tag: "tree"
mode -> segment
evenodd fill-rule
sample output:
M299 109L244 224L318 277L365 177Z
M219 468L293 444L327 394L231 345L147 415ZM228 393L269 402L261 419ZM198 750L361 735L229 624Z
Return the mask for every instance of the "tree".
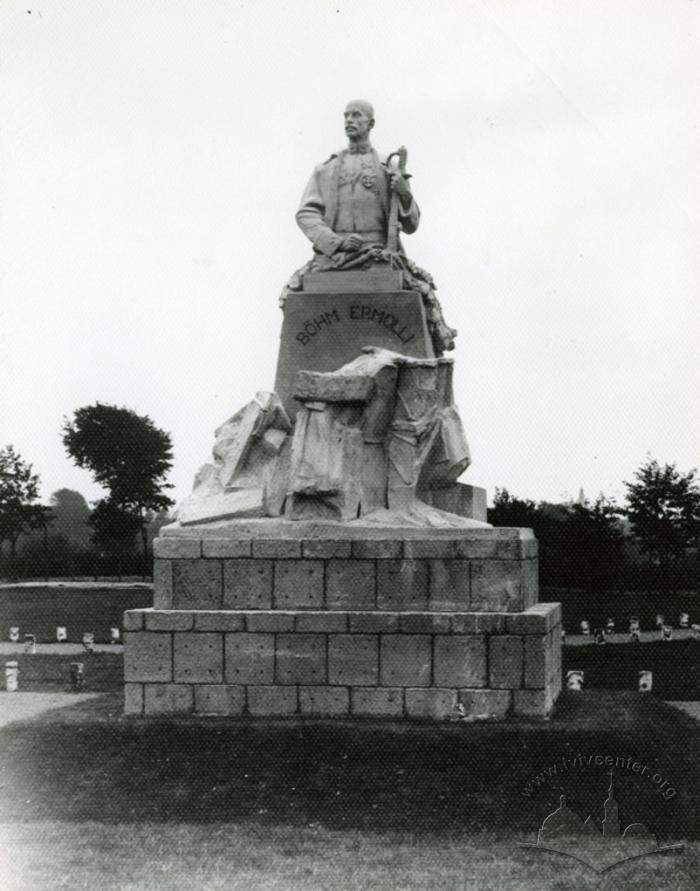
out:
M110 491L106 511L126 513L138 518L144 556L148 548L146 528L149 512L162 510L175 503L164 491L173 487L164 480L172 465L172 447L170 435L158 428L148 416L140 416L128 408L97 403L77 409L72 420L65 420L62 429L62 439L65 447L78 466L89 469L95 480Z
M617 580L622 564L623 534L619 519L619 508L601 494L593 504L586 500L569 505L562 529L564 573L569 583L591 588L604 588Z
M592 504L583 498L578 503L556 504L517 498L504 489L497 488L493 506L488 512L488 519L494 526L511 526L532 528L538 541L539 553L540 580L543 585L571 585L579 587L599 588L609 584L618 577L622 563L622 544L623 536L618 517L619 509L602 495Z
M686 473L678 472L675 463L662 465L650 455L634 474L635 482L623 482L627 489L627 506L625 511L641 550L666 573L676 561L686 553L687 549L698 545L700 538L700 490L694 469Z
M4 541L9 541L11 557L15 557L17 541L21 535L35 529L45 528L49 518L47 509L43 506L34 504L38 497L39 477L32 472L32 465L25 462L12 446L9 445L0 450L0 547Z
M536 524L537 516L537 508L535 502L528 499L520 499L511 495L506 488L496 488L493 507L488 509L487 515L489 523L498 526L505 526L533 528Z
M61 536L68 546L82 550L89 548L90 532L89 522L90 516L90 509L83 495L71 489L63 488L53 493L50 498L50 506L53 517L51 534Z
M90 524L94 530L93 540L102 551L110 556L133 554L135 538L141 527L140 517L115 505L110 498L98 501L90 517Z

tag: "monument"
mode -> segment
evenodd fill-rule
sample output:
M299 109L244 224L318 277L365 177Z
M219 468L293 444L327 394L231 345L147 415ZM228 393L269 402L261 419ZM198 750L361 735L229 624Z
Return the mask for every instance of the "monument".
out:
M466 436L453 397L453 360L443 355L454 348L456 332L445 323L432 276L407 257L399 234L414 232L420 221L403 146L384 160L369 142L375 114L369 103L359 100L348 103L344 115L348 146L314 169L295 219L313 246L313 258L291 276L282 293L283 321L274 392L263 391L216 430L212 460L197 473L192 494L179 506L177 522L163 529L154 544L154 609L125 612L125 708L128 713L274 716L291 715L411 718L438 720L548 715L561 688L561 613L559 605L538 603L537 543L530 529L492 528L486 521L485 490L458 481L471 462Z

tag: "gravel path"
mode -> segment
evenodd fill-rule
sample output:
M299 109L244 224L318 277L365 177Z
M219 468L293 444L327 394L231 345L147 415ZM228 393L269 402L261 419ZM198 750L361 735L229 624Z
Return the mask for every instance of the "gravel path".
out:
M98 697L105 694L96 693L26 692L7 693L3 690L0 694L0 727L18 721L33 718L51 710L73 705Z
M700 720L700 701L667 701L667 704L679 709L686 713L697 720Z

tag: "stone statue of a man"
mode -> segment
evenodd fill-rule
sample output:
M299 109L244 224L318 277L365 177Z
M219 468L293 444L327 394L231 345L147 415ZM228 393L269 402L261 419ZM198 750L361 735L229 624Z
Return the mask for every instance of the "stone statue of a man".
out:
M341 268L355 255L370 246L386 247L391 193L396 193L399 199L399 219L402 231L412 234L419 226L420 212L404 175L388 171L384 161L370 143L370 132L374 125L374 111L370 103L363 100L354 100L347 104L344 116L348 146L315 168L304 192L296 218L299 226L312 243L315 251L314 268Z
M370 142L370 133L375 123L373 106L365 100L353 100L345 107L344 118L348 146L315 168L304 192L296 217L297 223L313 245L314 257L293 275L282 294L282 306L288 292L302 290L306 272L388 267L402 271L403 288L418 291L423 298L428 326L436 356L454 348L456 331L445 324L432 277L407 257L400 242L396 251L388 251L388 234L392 197L398 199L398 222L402 232L409 234L418 229L420 213L406 177L379 155Z

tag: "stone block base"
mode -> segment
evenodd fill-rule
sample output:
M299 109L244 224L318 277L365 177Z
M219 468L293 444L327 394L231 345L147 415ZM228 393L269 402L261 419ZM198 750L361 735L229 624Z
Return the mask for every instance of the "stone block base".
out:
M505 529L448 530L404 529L368 538L346 526L336 527L331 538L323 528L294 525L303 536L269 535L270 531L287 532L288 526L265 525L266 538L253 534L260 527L239 525L236 539L191 532L162 538L155 544L154 609L127 611L124 620L126 712L136 714L192 713L202 715L365 717L438 721L548 715L561 688L561 605L537 603L537 544L529 530Z
M511 715L547 716L561 688L560 604L538 604L521 613L337 611L186 611L134 610L126 612L125 653L126 712L136 714L193 713L204 715L254 715L364 716L442 720L501 718Z

